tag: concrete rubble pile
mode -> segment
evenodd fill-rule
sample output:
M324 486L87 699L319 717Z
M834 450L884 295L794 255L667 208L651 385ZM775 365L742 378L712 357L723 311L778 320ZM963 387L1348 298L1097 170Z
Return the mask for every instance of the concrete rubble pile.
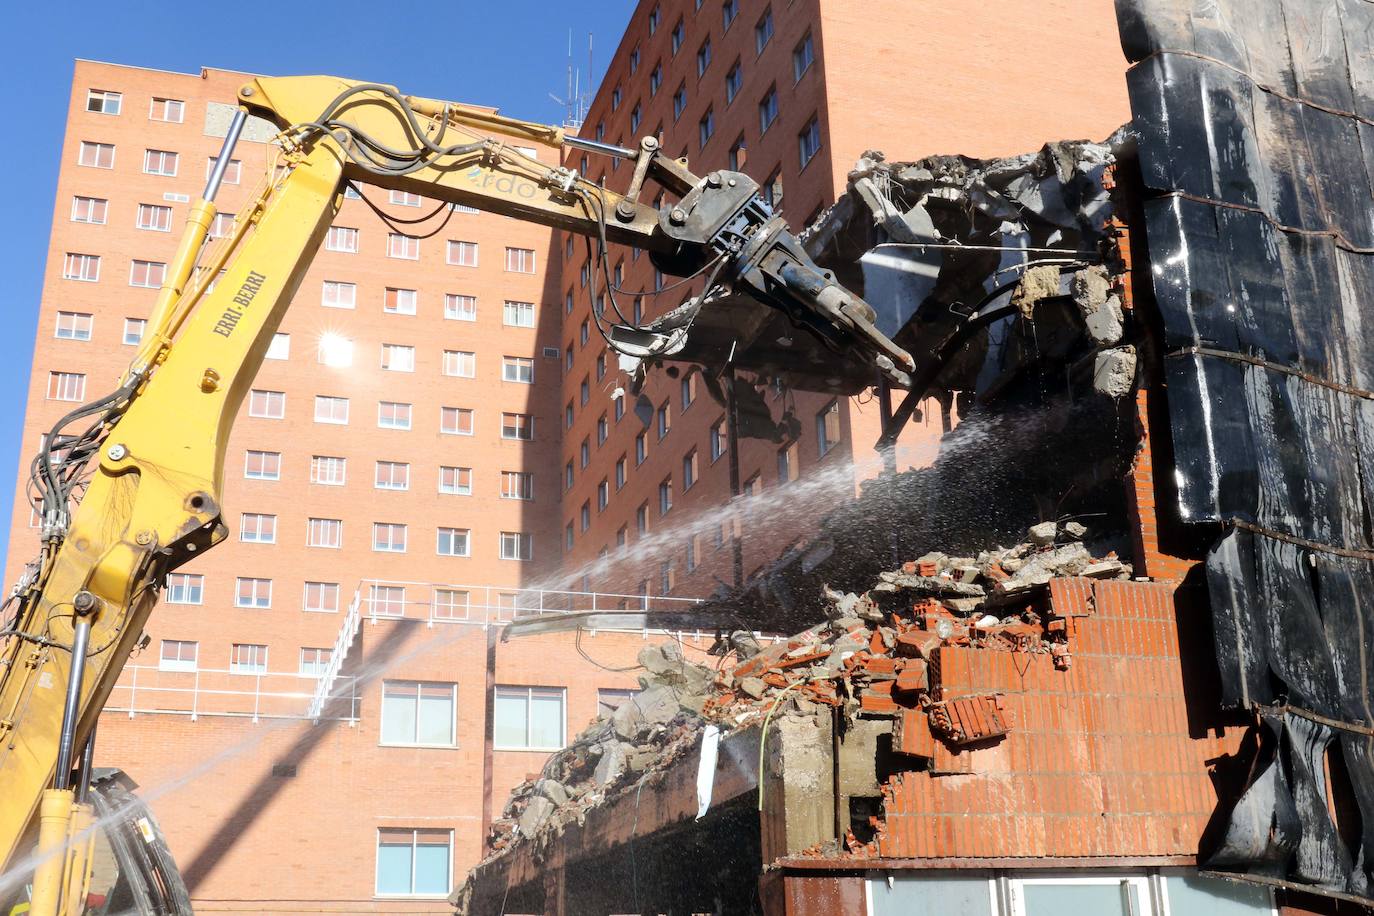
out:
M568 824L583 822L588 811L628 792L654 791L655 776L696 751L708 723L727 733L776 718L826 715L894 719L895 740L911 748L939 738L953 748L996 738L1008 730L995 696L943 703L929 688L937 648L963 645L993 651L1049 654L1061 671L1072 666L1067 621L1049 614L1046 587L1053 577L1130 578L1131 569L1112 554L1095 558L1082 541L1087 529L1076 522L1047 522L1032 527L1024 543L961 557L932 552L883 574L865 593L825 590L826 621L764 647L750 633L733 633L724 643L740 660L723 671L688 661L675 642L647 647L639 653L641 690L609 716L596 720L564 750L551 757L541 772L518 786L488 835L489 851L496 855L520 843L552 844ZM916 727L925 737L907 734Z

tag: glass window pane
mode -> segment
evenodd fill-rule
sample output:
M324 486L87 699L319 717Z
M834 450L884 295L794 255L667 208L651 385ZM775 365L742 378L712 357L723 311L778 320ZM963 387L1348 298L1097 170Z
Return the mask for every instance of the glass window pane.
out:
M421 687L419 710L418 743L433 744L451 745L453 741L453 691L451 687L445 686L430 685Z
M416 849L415 880L414 893L419 894L446 894L450 891L449 869L451 856L447 841L438 842L421 837Z
M1135 888L1123 883L1099 884L1037 884L1027 883L1022 885L1025 916L1061 916L1066 913L1090 913L1096 916L1129 916L1141 912L1138 900L1128 910L1127 893L1135 898Z
M1249 916L1253 914L1270 914L1272 910L1269 890L1263 886L1243 884L1188 874L1166 876L1166 885L1170 911L1173 916Z
M530 705L530 743L532 747L545 748L562 747L562 722L563 700L562 691L543 691L535 689L532 693Z
M499 747L526 747L527 711L527 695L525 691L505 691L498 689L495 698L493 732L494 744Z
M383 690L382 731L382 742L387 743L414 743L416 739L416 684L385 684Z
M378 894L408 894L412 892L411 883L411 859L412 847L408 834L404 842L398 837L384 837L380 840L378 849L376 890Z
M945 877L906 875L899 874L890 882L884 879L869 880L868 888L872 916L946 916L953 913L962 916L993 916L989 881L986 874L967 874Z

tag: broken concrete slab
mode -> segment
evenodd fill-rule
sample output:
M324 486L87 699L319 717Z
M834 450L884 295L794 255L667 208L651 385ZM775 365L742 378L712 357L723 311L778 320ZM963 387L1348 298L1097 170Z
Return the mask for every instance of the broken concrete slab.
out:
M1095 360L1093 374L1093 384L1095 389L1103 394L1118 399L1128 396L1134 385L1137 361L1136 352L1132 345L1098 352Z

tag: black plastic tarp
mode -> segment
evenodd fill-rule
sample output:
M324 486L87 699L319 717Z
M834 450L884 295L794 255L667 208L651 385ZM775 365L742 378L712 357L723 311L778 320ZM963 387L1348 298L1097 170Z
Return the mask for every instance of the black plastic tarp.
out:
M1211 867L1369 899L1374 879L1374 638L1374 566L1370 530L1374 493L1374 191L1374 4L1364 0L1116 0L1139 155L1154 295L1164 321L1164 371L1182 520L1222 524L1226 533L1208 555L1207 574L1225 702L1263 712L1246 790L1231 806Z

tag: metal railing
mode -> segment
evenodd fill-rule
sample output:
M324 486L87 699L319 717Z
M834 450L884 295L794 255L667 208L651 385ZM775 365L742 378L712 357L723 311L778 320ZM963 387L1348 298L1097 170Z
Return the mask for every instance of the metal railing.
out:
M447 584L397 580L362 579L355 590L323 676L319 680L309 704L307 716L320 721L327 704L344 699L334 685L364 617L374 624L384 620L423 621L429 628L438 625L486 625L509 622L525 617L596 611L656 611L687 608L701 603L699 599L479 585ZM356 702L350 709L356 718ZM356 690L356 678L351 688Z
M356 678L341 680L343 686L334 690L334 696L345 709L325 718L307 711L325 677L296 673L259 671L248 669L179 669L154 665L126 665L105 706L106 711L127 713L130 719L142 714L179 715L195 720L202 716L246 718L256 722L262 719L285 719L328 718L339 721L356 722L361 708Z
M580 612L657 611L688 608L701 603L701 599L481 585L447 584L398 580L363 579L355 592L354 601L361 603L363 615L372 622L385 619L423 620L429 625L503 623L526 617Z

